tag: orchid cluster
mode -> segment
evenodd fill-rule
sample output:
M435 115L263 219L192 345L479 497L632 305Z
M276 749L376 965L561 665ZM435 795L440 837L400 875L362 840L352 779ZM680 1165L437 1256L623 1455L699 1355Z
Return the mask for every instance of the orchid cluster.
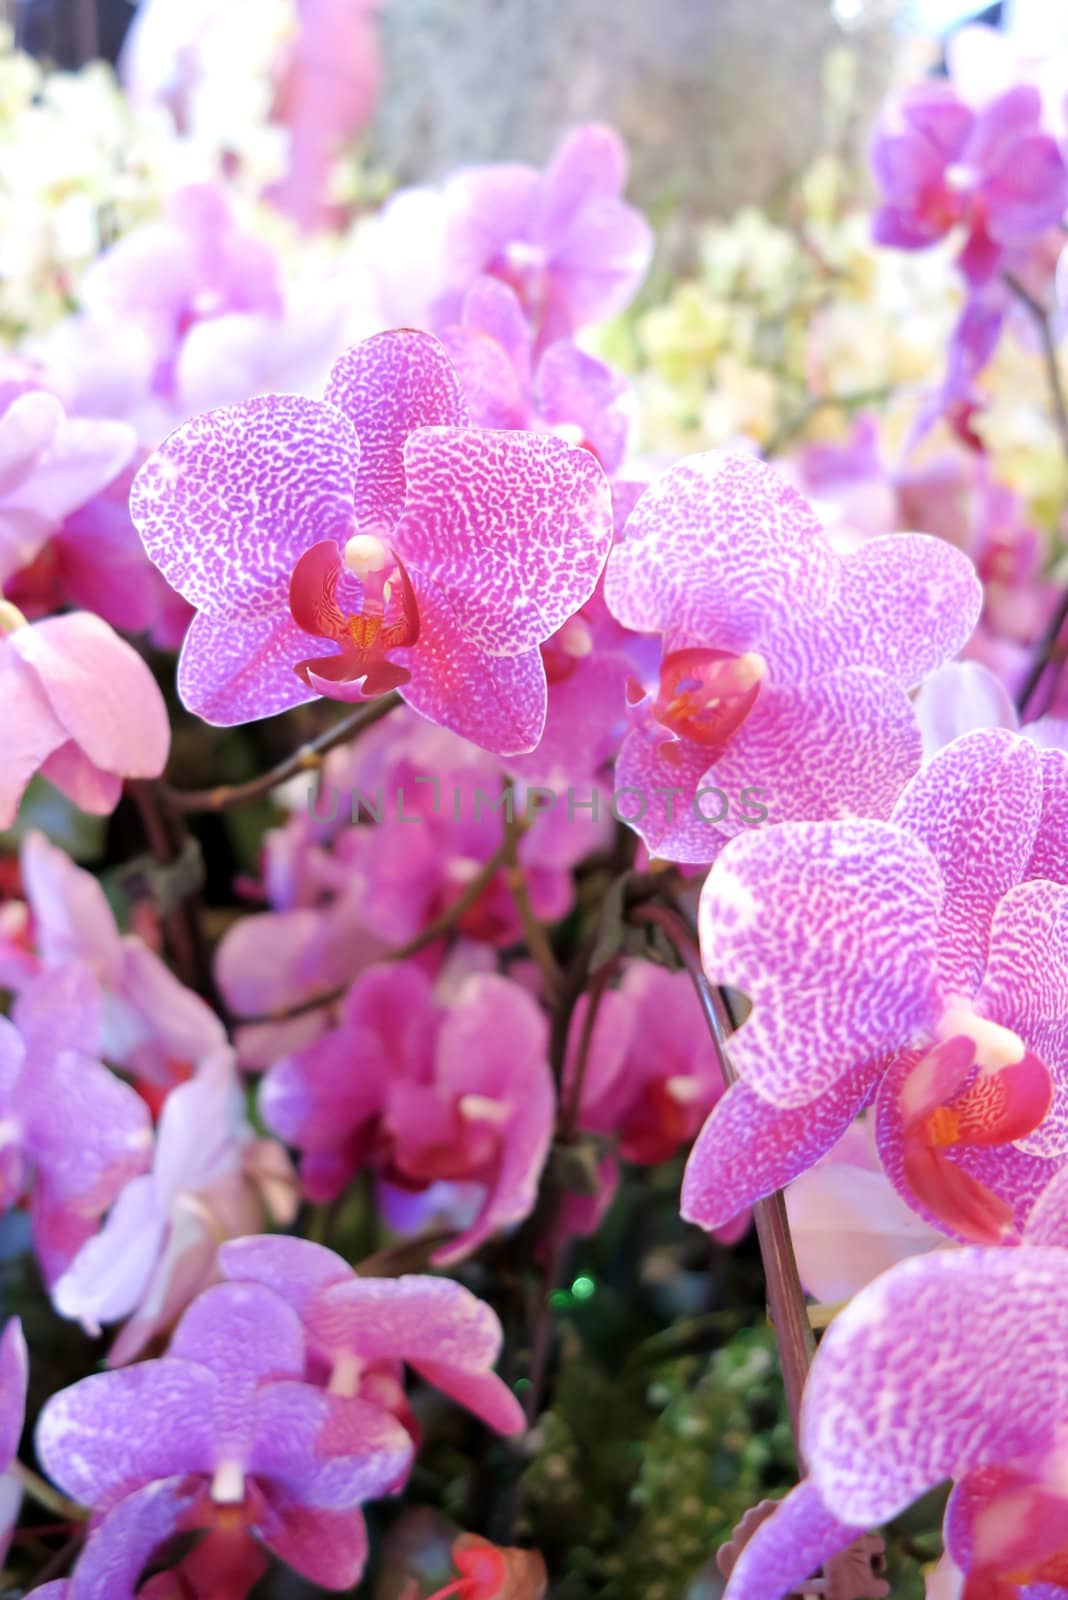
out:
M1020 60L984 29L959 37L948 77L895 88L876 122L867 190L838 140L776 217L754 208L705 232L700 277L641 302L655 238L627 193L627 153L606 124L567 131L546 165L481 165L377 203L344 176L380 90L374 0L270 5L242 82L228 91L240 5L143 5L117 87L100 68L67 77L3 57L0 168L32 123L49 182L0 185L5 239L27 207L55 225L3 279L0 443L0 1559L16 1586L58 1600L225 1600L319 1589L401 1600L685 1600L719 1563L729 1600L887 1593L882 1567L934 1598L1049 1600L1068 1593L1068 635L1064 550L1068 457L1058 259L1068 207L1068 65ZM949 1480L947 1501L904 1550L894 1520ZM67 151L85 114L99 134L77 165ZM783 1378L758 1328L766 1289ZM75 199L89 231L60 244Z

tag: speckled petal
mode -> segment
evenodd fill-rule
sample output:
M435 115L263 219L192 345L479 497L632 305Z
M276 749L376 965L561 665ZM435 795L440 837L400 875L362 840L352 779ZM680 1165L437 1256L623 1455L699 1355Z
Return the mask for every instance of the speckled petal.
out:
M934 860L923 846L887 823L858 821L839 823L800 823L771 828L733 840L715 864L701 893L700 912L702 959L709 978L749 994L753 1011L732 1039L731 1054L739 1073L765 1098L782 1107L801 1107L832 1087L848 1070L924 1035L941 1011L936 984L936 928L944 886Z
M720 783L714 771L703 784L707 766L707 751L695 745L681 742L669 745L670 760L662 748L666 738L653 725L633 727L624 740L616 762L613 781L615 805L620 815L641 838L653 856L676 862L696 864L712 861L727 841L727 833L712 820L724 809L724 797L710 793ZM741 796L727 794L727 801L737 805ZM698 791L704 786L710 792L698 799Z
M879 1067L865 1064L844 1074L832 1088L799 1109L783 1110L769 1104L743 1081L732 1085L708 1117L688 1160L682 1184L681 1215L709 1231L723 1227L756 1201L789 1183L811 1167L837 1143L867 1099Z
M1060 1168L1040 1196L1028 1216L1023 1232L1023 1242L1028 1245L1052 1246L1068 1250L1068 1164Z
M722 757L706 773L702 782L720 787L734 797L751 788L771 823L855 817L888 817L902 788L919 767L922 739L906 693L891 680L877 673L847 669L798 685L770 681L762 690L750 715L729 742ZM741 832L748 826L737 803L720 826L727 835Z
M419 584L420 637L415 647L395 652L395 659L409 669L411 676L400 692L407 703L424 717L467 738L479 746L500 755L523 754L535 748L544 728L547 705L547 684L541 653L537 647L511 655L491 656L469 641L461 630L452 607L432 589Z
M1068 750L1049 747L1040 750L1043 787L1043 809L1026 875L1030 878L1046 878L1059 883L1068 883Z
M1040 754L1023 738L1007 729L986 729L963 735L938 753L907 786L894 809L893 820L926 846L939 865L947 890L941 921L940 962L948 990L973 995L981 977L987 955L991 919L1000 896L1023 877L1032 851L1042 807Z
M334 365L324 398L347 416L359 439L359 464L354 491L356 517L362 527L394 524L404 505L406 485L404 449L408 435L426 426L463 427L468 417L459 378L441 341L427 333L404 328L375 335L347 351ZM327 538L329 530L323 530L318 537Z
M743 1548L724 1592L724 1600L779 1600L796 1590L805 1579L817 1573L824 1563L854 1542L866 1530L841 1523L827 1510L813 1484L805 1479L785 1497L777 1511L761 1525Z
M491 655L511 655L543 643L591 597L609 552L612 535L611 497L605 474L589 451L572 448L557 439L532 434L434 428L411 435L404 450L409 494L394 540L399 556L433 586L454 612L457 626L469 641Z
M184 705L205 721L216 726L232 726L275 715L317 698L295 672L297 663L328 651L326 643L303 632L287 612L251 618L232 617L224 621L201 611L194 618L184 640L178 667L178 690Z
M1060 1252L1028 1247L1012 1250L969 1247L901 1262L863 1291L836 1318L824 1336L802 1403L802 1442L814 1483L833 1514L867 1527L884 1523L940 1481L983 1465L1041 1457L1063 1423L1068 1392L1068 1358L1063 1333L1068 1311L1068 1279Z
M688 641L743 652L773 632L776 617L826 608L834 596L838 565L819 522L801 496L771 468L754 457L710 452L689 457L656 479L640 498L606 568L605 593L610 612L624 625L641 632L670 632L680 644Z
M333 537L341 545L352 531L359 442L350 422L332 405L293 396L267 395L196 417L174 432L145 463L131 489L130 511L149 556L174 588L196 607L220 619L266 617L286 608L290 575L301 554L315 542Z
M885 672L907 688L916 686L929 673L954 657L968 640L978 620L984 592L970 559L942 539L919 533L895 533L868 540L842 563L840 587L821 629L827 664L861 666Z

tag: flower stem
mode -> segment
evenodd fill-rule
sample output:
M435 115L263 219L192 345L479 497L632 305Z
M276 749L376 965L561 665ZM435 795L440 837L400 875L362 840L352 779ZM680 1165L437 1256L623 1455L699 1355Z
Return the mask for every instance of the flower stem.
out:
M11 1469L21 1484L24 1493L38 1504L62 1519L64 1524L75 1523L79 1525L88 1519L88 1511L56 1490L40 1475L17 1460Z
M163 796L170 809L178 813L226 811L263 796L300 773L318 770L324 758L331 750L355 737L385 717L402 702L395 692L363 704L316 738L308 742L268 772L244 783L199 790L181 790L162 785Z
M793 1248L783 1194L779 1192L756 1201L753 1212L764 1270L769 1310L776 1338L800 1472L806 1471L800 1444L800 1417L801 1399L815 1347ZM724 996L710 985L702 966L696 936L680 912L668 906L647 904L632 908L632 919L659 927L674 946L693 983L714 1043L725 1082L729 1087L739 1079L726 1047L726 1040L735 1025Z
M1004 273L1004 281L1032 316L1041 343L1055 418L1066 458L1068 458L1068 406L1059 368L1051 317L1045 306L1011 273Z

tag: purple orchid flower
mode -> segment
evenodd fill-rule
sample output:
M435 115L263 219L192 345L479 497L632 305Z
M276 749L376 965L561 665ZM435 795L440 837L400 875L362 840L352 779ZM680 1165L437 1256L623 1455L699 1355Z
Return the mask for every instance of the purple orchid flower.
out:
M683 1184L683 1215L709 1228L802 1173L832 1146L877 1090L878 1150L891 1181L910 1205L940 1230L977 1242L1017 1241L1035 1199L1068 1158L1068 829L1068 753L1036 746L1007 730L985 730L961 738L939 753L905 790L889 823L859 821L785 826L732 842L709 875L701 900L702 955L709 978L746 992L753 1010L730 1043L740 1080L715 1108L692 1153Z
M492 1369L500 1354L502 1331L494 1311L455 1281L427 1276L404 1276L390 1280L361 1277L336 1253L304 1239L268 1235L232 1240L219 1250L219 1267L229 1280L264 1283L289 1303L302 1318L310 1357L329 1377L329 1392L359 1396L369 1375L396 1372L404 1363L500 1433L513 1434L525 1428L524 1412L513 1394Z
M27 782L39 771L84 811L107 816L119 802L123 778L159 777L169 753L170 727L163 698L149 668L134 649L91 613L70 613L30 624L14 607L0 599L0 699L5 711L5 747L0 779L0 829L12 825Z
M331 1589L347 1589L359 1580L368 1545L360 1507L367 1499L392 1491L407 1473L412 1453L409 1435L388 1412L359 1400L332 1395L303 1381L307 1358L306 1340L297 1313L270 1289L255 1283L228 1283L206 1290L184 1314L164 1358L88 1377L48 1400L35 1432L37 1455L48 1473L69 1495L95 1511L89 1542L72 1579L73 1600L123 1600L154 1550L181 1529L200 1528L253 1536L308 1579ZM103 1587L109 1566L116 1562L127 1587Z
M533 336L518 296L506 283L489 276L477 279L464 298L460 322L442 330L440 336L459 374L473 421L480 426L510 429L539 429L591 450L611 478L622 468L635 419L634 391L626 377L565 339L548 346L535 363Z
M225 1055L203 1066L194 1079L173 1089L166 1098L157 1128L153 1170L126 1183L101 1230L89 1239L53 1287L53 1303L62 1315L80 1320L92 1336L99 1336L101 1323L126 1321L108 1356L113 1367L135 1359L153 1336L171 1327L188 1304L211 1282L219 1240L243 1234L262 1224L265 1201L278 1223L292 1223L298 1200L297 1178L280 1146L254 1137L244 1115L244 1094L231 1060Z
M629 820L651 851L680 862L708 862L729 838L760 820L760 807L774 822L845 815L886 816L920 759L920 735L906 692L961 648L978 618L983 593L968 560L940 540L916 533L873 538L846 558L836 555L803 499L769 467L751 457L709 454L690 457L661 476L640 498L606 568L605 595L612 614L629 629L663 636L663 653L655 686L639 705L616 764L616 789L634 791L642 808Z
M1039 1236L1014 1251L974 1247L902 1261L864 1289L834 1321L824 1337L807 1383L802 1410L802 1446L810 1474L755 1533L731 1574L725 1600L779 1600L864 1531L887 1521L946 1478L954 1479L944 1529L947 1552L965 1576L964 1600L1051 1600L1068 1586L1068 1492L1064 1475L1068 1409L1063 1328L1068 1309L1068 1258L1063 1177L1059 1184L1060 1233L1056 1244Z
M336 364L324 403L274 395L209 414L181 427L146 464L134 484L130 508L149 553L173 586L199 609L182 651L178 687L190 709L223 726L270 715L321 695L353 701L398 688L416 711L501 754L534 748L545 722L546 684L539 646L591 596L611 541L610 499L604 475L590 454L546 437L469 430L456 376L440 344L428 334L401 332L379 335L352 350Z
M989 281L998 271L1007 249L1025 247L1061 222L1068 199L1068 175L1056 140L1042 128L1042 98L1034 86L1018 83L978 111L964 102L950 85L930 82L912 87L890 102L872 145L871 164L884 202L873 223L876 241L909 250L926 248L959 224L968 232L959 263L964 275L973 285Z
M10 1318L0 1334L0 1565L4 1561L18 1517L22 1499L22 1485L16 1473L11 1470L15 1463L24 1421L28 1376L28 1353L19 1318Z
M472 1224L431 1258L436 1266L458 1260L498 1230L520 1222L532 1209L553 1129L555 1096L547 1058L547 1023L533 998L516 983L491 973L471 976L446 1008L436 1001L429 978L409 962L369 969L351 987L341 1009L339 1026L270 1068L260 1090L260 1112L267 1127L302 1153L301 1172L306 1192L319 1200L336 1196L357 1170L370 1165L383 1180L413 1191L443 1181L473 1187L480 1201Z
M101 1028L95 985L88 972L74 965L43 975L17 998L12 1021L0 1017L0 1211L30 1192L35 1246L47 1281L53 1282L88 1238L125 1183L145 1169L151 1157L152 1139L147 1109L138 1095L94 1058Z

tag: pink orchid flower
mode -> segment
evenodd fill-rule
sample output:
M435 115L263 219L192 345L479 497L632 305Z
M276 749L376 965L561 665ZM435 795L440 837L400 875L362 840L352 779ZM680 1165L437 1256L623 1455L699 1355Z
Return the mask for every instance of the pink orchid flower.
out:
M1039 1600L1068 1588L1068 1495L1065 1490L1065 1440L1068 1434L1063 1327L1068 1310L1068 1256L1062 1179L1059 1236L1055 1241L1038 1231L1019 1249L966 1248L901 1262L870 1284L834 1319L821 1344L803 1396L802 1443L809 1474L745 1547L728 1583L725 1600L779 1600L866 1530L888 1521L948 1477L954 1480L943 1527L948 1555L965 1577L961 1600Z
M164 700L149 669L140 656L100 618L88 613L72 613L29 624L9 603L0 600L0 703L4 704L6 740L0 782L0 829L12 825L26 784L38 771L84 811L107 816L119 802L123 778L154 778L162 773L169 752L170 728Z
M877 1138L884 1169L906 1202L940 1230L974 1242L1016 1242L1036 1199L1068 1157L1068 828L1068 753L1037 747L1006 729L967 734L942 751L905 789L889 823L863 821L792 825L733 841L710 872L701 900L702 956L710 980L746 992L753 1008L729 1045L740 1079L716 1106L691 1155L683 1186L683 1213L705 1227L714 1226L805 1171L841 1137L858 1111L877 1093Z
M106 1058L147 1084L166 1089L185 1078L201 1062L218 1055L228 1047L225 1030L213 1011L193 992L180 983L156 952L135 934L121 935L106 897L97 879L35 830L25 837L20 854L21 877L30 913L27 936L35 958L31 971L51 970L75 961L95 977L101 1006L101 1051Z
M575 128L562 142L543 173L526 164L506 163L463 168L452 176L442 190L401 190L385 208L374 235L373 260L389 315L439 330L458 321L465 296L477 278L488 275L503 281L517 295L539 351L623 310L643 279L653 252L653 234L645 219L621 199L626 177L626 151L617 134L608 126L590 123Z
M380 335L353 349L336 364L324 403L273 395L203 416L179 429L148 462L135 482L130 508L150 555L171 584L199 609L182 651L178 687L190 709L223 726L266 716L321 695L356 701L397 687L416 711L501 754L534 748L545 720L546 687L539 645L590 597L612 539L609 493L592 455L547 437L469 430L456 376L440 344L427 334L401 332Z
M22 1499L22 1484L16 1473L11 1470L15 1463L19 1442L23 1428L28 1380L28 1353L19 1318L12 1317L5 1325L0 1336L0 1565L4 1561L18 1517Z
M277 1223L290 1224L297 1208L298 1184L283 1150L269 1141L255 1139L244 1115L244 1095L231 1061L226 1055L204 1065L192 1080L177 1087L166 1098L157 1128L153 1171L126 1183L102 1228L83 1247L53 1287L53 1301L60 1314L78 1320L96 1338L103 1323L126 1322L108 1356L112 1367L135 1359L153 1337L169 1328L194 1297L211 1282L219 1240L244 1234L262 1224L265 1201Z
M125 1600L153 1552L180 1530L205 1528L245 1542L250 1534L310 1581L338 1590L357 1584L368 1552L361 1504L401 1482L412 1458L410 1437L388 1412L359 1400L343 1398L304 1382L307 1343L297 1314L278 1295L256 1283L227 1283L207 1290L186 1311L163 1358L88 1377L49 1399L37 1423L36 1452L46 1471L68 1494L94 1511L89 1540L71 1581L74 1600Z
M633 791L638 809L627 818L652 852L680 862L708 862L730 837L768 816L774 822L855 814L884 817L920 761L920 736L906 692L959 650L977 621L983 593L968 560L940 540L916 533L873 538L846 558L838 557L801 496L770 468L752 457L710 453L689 458L660 476L640 498L605 569L605 595L610 611L627 628L663 637L659 672L634 709L635 724L624 741L616 766L616 789Z
M327 1376L330 1393L361 1395L368 1376L379 1372L394 1374L405 1364L502 1434L518 1433L526 1426L522 1406L492 1369L500 1354L502 1331L494 1311L458 1283L447 1279L414 1275L384 1280L360 1276L336 1253L301 1238L266 1235L232 1240L219 1250L219 1266L229 1280L265 1283L297 1310L306 1332L309 1356Z
M18 362L0 362L0 591L8 587L13 577L32 562L66 518L102 490L129 461L136 446L135 436L125 422L69 418L61 400L46 387L40 374Z
M301 1174L307 1194L319 1200L336 1196L356 1171L369 1166L385 1182L419 1192L441 1181L474 1186L480 1201L473 1223L431 1258L437 1266L459 1259L497 1231L521 1221L532 1209L553 1129L555 1096L547 1058L547 1022L532 997L518 984L490 973L470 976L448 1006L440 1005L424 972L410 962L368 969L351 987L341 1009L340 1025L271 1068L260 1087L260 1112L267 1127L301 1152Z
M490 276L477 279L464 298L460 322L442 330L440 336L459 374L473 419L480 426L510 429L540 429L591 450L611 478L622 468L636 417L635 396L625 376L564 338L548 346L535 363L533 337L518 296L507 284Z
M0 1211L29 1193L35 1246L47 1282L52 1283L65 1268L127 1182L145 1169L151 1157L152 1139L147 1109L139 1096L95 1059L101 1025L94 983L86 970L72 966L42 975L16 1001L12 1021L0 1017Z

